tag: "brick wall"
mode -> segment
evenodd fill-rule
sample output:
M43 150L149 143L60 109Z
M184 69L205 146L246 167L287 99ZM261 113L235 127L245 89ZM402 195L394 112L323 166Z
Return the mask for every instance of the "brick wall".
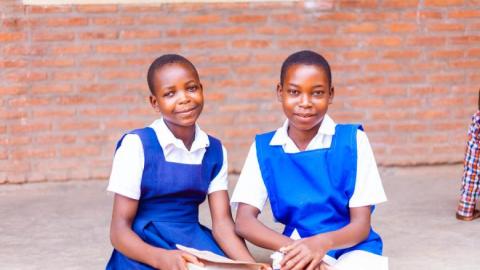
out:
M230 170L236 172L240 170L254 134L275 128L282 123L283 117L274 94L282 59L298 49L312 49L325 55L332 65L336 97L329 112L337 122L362 122L370 139L379 165L396 166L462 162L469 116L475 111L480 80L480 0L410 0L318 1L267 3L169 4L153 6L135 5L23 6L19 0L1 0L0 9L0 183L7 183L108 178L115 142L126 130L149 124L157 117L147 102L148 92L145 76L149 63L163 53L177 52L190 58L198 68L206 90L206 106L199 122L205 130L222 139L229 152Z

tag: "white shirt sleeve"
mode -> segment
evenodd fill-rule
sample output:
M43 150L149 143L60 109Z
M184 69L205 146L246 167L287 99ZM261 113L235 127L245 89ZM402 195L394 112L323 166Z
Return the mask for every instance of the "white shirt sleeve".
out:
M367 136L363 131L357 130L357 169L356 182L354 192L349 202L349 207L358 207L378 204L387 200L380 177L374 156L372 149Z
M144 166L144 159L143 146L139 136L134 134L129 134L124 137L121 145L116 152L114 158L111 173L107 190L136 200L140 199L141 189L141 182Z
M251 146L244 165L239 177L231 199L231 205L233 209L237 209L238 203L243 203L251 205L257 208L262 211L265 205L268 195L261 173L257 157L256 150L256 145L254 142Z
M221 168L219 172L215 178L210 182L208 190L208 194L210 194L216 191L224 190L228 190L228 177L227 179L228 173L228 165L227 154L226 150L222 144L223 159L223 163Z

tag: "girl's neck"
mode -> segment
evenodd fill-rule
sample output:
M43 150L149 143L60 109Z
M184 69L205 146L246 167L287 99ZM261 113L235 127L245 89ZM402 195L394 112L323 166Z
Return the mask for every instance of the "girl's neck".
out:
M192 145L195 138L195 125L189 126L184 126L176 125L172 123L165 121L165 123L172 133L176 138L181 140L187 149L188 150L190 151Z
M289 124L289 126L287 132L288 135L298 148L300 151L304 151L307 147L308 145L316 135L318 132L320 124L316 126L309 130L299 130L295 128L291 128Z

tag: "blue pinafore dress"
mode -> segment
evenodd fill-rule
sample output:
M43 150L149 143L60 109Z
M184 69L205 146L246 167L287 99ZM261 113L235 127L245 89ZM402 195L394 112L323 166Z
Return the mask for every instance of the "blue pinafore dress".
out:
M270 132L256 136L256 143L257 157L262 175L268 194L275 219L285 225L283 234L289 237L295 229L302 238L340 229L350 223L349 206L349 201L354 191L356 178L357 158L356 131L363 128L358 125L343 125L337 124L330 148L304 151L296 153L284 153L282 146L270 145L271 140L275 132ZM326 254L337 259L343 254L353 250L362 250L380 255L382 254L382 241L379 235L371 229L368 238L355 246L343 249L331 250Z
M205 153L201 164L196 165L171 162L166 161L161 147L155 132L151 127L131 131L129 134L137 134L142 142L145 157L145 161L141 184L141 195L139 201L137 213L132 225L133 231L145 242L151 245L169 250L176 249L176 244L203 250L208 250L220 255L225 256L223 252L214 240L210 230L199 223L198 214L199 205L205 200L210 182L218 174L223 163L223 154L220 141L210 136L209 140L210 144ZM153 268L137 261L130 259L115 249L105 269L140 269L144 270ZM122 144L123 136L117 145L117 149Z

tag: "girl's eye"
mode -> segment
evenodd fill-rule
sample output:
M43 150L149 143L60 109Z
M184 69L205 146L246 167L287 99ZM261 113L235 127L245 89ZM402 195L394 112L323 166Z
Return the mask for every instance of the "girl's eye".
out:
M194 86L187 87L189 88L187 90L191 92L193 92L197 91L198 87L199 86L194 85Z
M286 91L289 93L287 94L294 95L298 95L299 93L299 91L298 90L290 89Z
M313 96L323 96L324 92L325 91L314 91L313 94Z
M176 94L175 93L174 91L169 91L165 93L164 93L163 97L172 97Z

